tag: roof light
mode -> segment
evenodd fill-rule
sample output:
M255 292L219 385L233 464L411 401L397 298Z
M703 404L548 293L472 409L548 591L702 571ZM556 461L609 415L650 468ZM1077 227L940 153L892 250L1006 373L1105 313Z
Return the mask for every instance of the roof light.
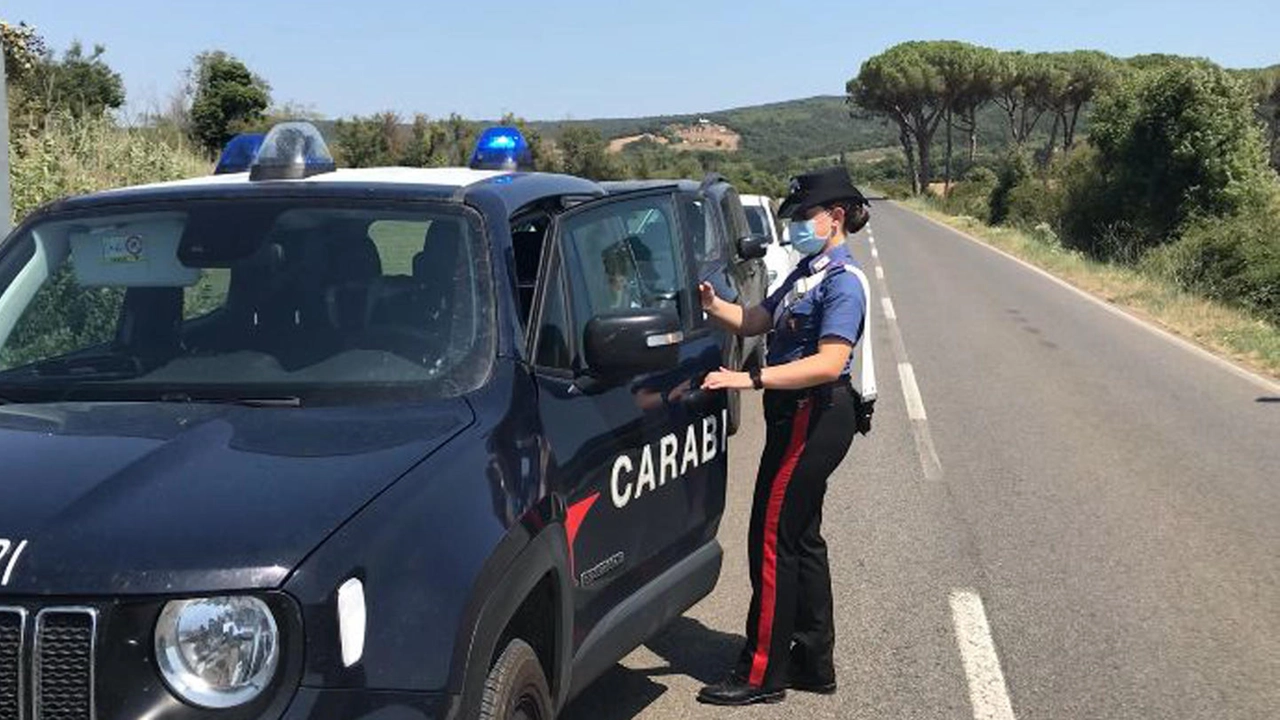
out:
M258 133L244 133L231 138L224 148L215 167L214 174L238 173L248 171L258 151L262 145L265 135Z
M478 140L468 165L473 169L504 170L508 171L521 170L534 170L534 165L532 155L527 142L518 129L511 127L493 127L484 131Z
M250 181L265 180L298 179L336 170L336 165L321 134L312 124L305 122L286 122L275 125L264 140L250 169Z

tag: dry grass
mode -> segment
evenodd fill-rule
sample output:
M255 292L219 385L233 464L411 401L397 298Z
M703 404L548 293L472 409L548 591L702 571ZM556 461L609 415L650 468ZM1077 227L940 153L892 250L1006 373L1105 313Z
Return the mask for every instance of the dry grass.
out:
M106 118L75 120L67 117L49 119L40 132L11 138L12 185L14 212L17 219L42 204L61 197L118 187L191 177L211 173L212 164L189 148L172 140L165 140L152 130L121 128Z
M906 207L957 229L1041 268L1077 287L1173 333L1266 376L1280 380L1280 329L1237 309L1193 295L1171 284L1126 267L1097 262L1064 248L1043 237L1016 229L990 226L972 217L946 215L917 200L902 202Z

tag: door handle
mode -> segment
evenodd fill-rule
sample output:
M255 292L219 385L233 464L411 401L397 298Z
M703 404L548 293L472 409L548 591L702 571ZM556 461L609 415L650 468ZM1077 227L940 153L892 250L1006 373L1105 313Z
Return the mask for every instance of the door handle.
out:
M653 348L666 347L682 343L684 339L684 335L683 331L673 331L673 332L650 335L646 337L646 347Z

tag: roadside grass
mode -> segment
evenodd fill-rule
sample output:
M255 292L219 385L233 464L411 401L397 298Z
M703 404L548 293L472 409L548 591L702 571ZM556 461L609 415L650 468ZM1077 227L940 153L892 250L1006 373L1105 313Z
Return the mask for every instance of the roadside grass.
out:
M1019 229L991 226L973 217L947 215L920 199L898 201L905 207L961 231L1045 270L1079 288L1175 334L1270 378L1280 379L1280 329L1235 308L1199 297L1162 280L1128 267L1094 261L1077 252L1062 247L1048 237Z

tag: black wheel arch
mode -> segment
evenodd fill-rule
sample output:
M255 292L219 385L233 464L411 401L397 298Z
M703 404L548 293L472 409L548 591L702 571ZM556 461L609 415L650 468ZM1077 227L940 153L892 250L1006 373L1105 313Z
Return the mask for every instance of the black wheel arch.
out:
M512 528L491 556L474 586L468 609L458 629L449 681L450 692L458 694L464 717L479 706L490 665L509 637L506 631L526 603L541 587L551 590L551 606L555 615L555 627L548 635L552 645L547 654L552 661L547 677L557 708L563 704L569 691L573 651L572 637L573 625L572 580L568 567L568 544L562 521L562 502L544 504L549 512L530 515L556 518L549 523L523 522Z

